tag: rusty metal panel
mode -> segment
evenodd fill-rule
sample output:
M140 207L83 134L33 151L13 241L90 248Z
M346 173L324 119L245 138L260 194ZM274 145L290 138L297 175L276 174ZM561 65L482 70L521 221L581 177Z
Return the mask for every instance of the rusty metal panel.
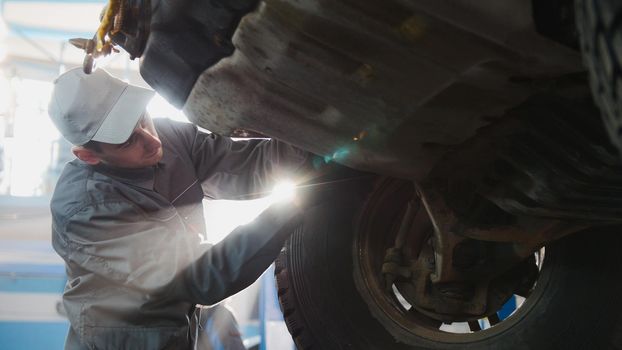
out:
M537 34L533 28L529 2L522 1L473 3L469 1L444 2L428 1L306 1L266 0L256 10L242 19L233 38L235 52L204 71L195 84L183 109L192 121L214 132L228 134L241 128L278 138L355 168L422 180L441 157L538 90L538 82L582 69L578 53Z

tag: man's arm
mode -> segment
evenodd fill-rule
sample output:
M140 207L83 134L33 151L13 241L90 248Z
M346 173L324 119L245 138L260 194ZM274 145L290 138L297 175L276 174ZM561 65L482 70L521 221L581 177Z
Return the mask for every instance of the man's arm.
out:
M191 148L191 154L199 181L203 182L203 190L209 196L216 199L245 199L265 196L274 186L276 182L285 179L296 181L307 173L310 168L310 159L313 155L282 142L275 140L255 139L234 141L230 138L201 132L195 128L195 132Z
M285 240L300 221L298 209L290 205L275 206L265 211L252 223L239 227L220 243L209 248L199 245L197 237L189 232L174 231L175 227L182 227L179 217L175 216L160 221L145 217L138 209L127 209L127 203L114 203L101 203L85 208L74 215L64 225L62 234L55 235L55 244L65 245L63 251L67 252L64 258L86 270L101 277L141 291L153 298L172 299L207 305L216 303L242 289L254 282L277 256Z

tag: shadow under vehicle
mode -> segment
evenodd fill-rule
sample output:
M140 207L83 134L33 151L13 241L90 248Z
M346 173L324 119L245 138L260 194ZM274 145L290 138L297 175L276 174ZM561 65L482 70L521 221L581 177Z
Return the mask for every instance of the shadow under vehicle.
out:
M334 186L330 200L308 211L277 262L276 275L284 317L299 349L547 349L604 348L622 346L622 268L620 223L622 219L622 170L618 150L611 144L590 91L587 71L582 59L576 19L585 20L585 10L609 1L558 1L306 0L210 0L129 0L124 3L125 24L111 39L141 61L141 75L149 84L197 124L219 134L237 136L257 133L280 139L357 170L379 174L372 177L357 177ZM499 311L513 297L522 303L512 315L500 318ZM582 44L590 46L593 40L587 35Z

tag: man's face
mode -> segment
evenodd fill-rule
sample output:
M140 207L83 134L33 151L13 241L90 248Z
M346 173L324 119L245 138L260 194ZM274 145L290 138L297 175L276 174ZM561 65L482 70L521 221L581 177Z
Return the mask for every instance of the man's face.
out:
M158 136L152 121L148 114L145 113L129 138L124 144L114 144L100 143L100 151L92 151L98 160L102 163L121 168L140 168L152 166L156 164L161 160L163 153L162 144Z

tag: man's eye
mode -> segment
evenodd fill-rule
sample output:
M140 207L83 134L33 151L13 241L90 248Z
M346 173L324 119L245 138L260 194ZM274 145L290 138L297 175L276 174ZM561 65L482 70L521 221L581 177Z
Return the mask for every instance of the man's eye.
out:
M135 136L135 134L132 134L129 139L125 142L119 145L119 148L124 148L130 145L134 142Z

